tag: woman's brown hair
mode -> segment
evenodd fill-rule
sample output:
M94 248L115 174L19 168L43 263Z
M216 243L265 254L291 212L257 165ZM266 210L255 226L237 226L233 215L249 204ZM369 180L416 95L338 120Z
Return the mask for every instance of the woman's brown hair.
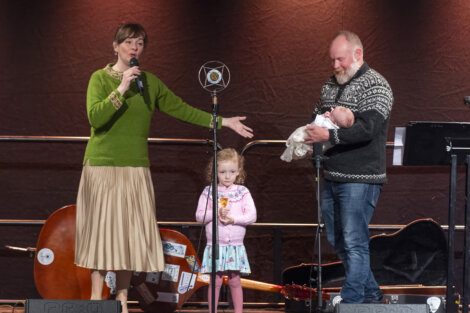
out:
M147 44L148 38L145 30L142 25L135 23L124 23L126 24L121 24L117 29L114 38L114 42L118 43L116 44L120 44L123 42L128 38L135 38L142 37L144 41L144 48Z

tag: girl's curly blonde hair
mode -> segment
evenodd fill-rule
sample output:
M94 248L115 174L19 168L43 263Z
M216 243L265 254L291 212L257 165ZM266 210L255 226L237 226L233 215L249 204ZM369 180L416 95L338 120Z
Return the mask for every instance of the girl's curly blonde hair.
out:
M246 173L244 169L244 157L239 154L235 149L231 148L226 148L217 152L217 162L229 161L233 161L238 163L238 167L239 173L235 181L236 184L244 184L246 177ZM206 181L211 184L212 181L213 159L212 157L206 168Z

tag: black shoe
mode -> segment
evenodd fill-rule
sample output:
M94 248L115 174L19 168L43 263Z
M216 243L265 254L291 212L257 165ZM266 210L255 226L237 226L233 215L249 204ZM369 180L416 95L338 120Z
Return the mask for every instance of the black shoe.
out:
M365 298L363 302L364 303L378 304L382 304L385 303L384 299L382 294L379 295L381 296L374 298Z

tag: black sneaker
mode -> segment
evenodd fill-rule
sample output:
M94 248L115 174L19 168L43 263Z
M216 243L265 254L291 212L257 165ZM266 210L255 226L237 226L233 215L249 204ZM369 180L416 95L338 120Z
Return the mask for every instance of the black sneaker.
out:
M385 303L382 293L381 295L380 293L379 297L375 298L365 298L363 302L364 303L378 304L382 304Z

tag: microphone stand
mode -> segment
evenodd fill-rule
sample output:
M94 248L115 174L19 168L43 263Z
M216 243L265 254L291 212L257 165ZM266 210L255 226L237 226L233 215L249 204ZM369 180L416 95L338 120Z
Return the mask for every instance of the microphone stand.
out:
M225 89L228 85L230 81L230 72L226 65L219 61L209 61L204 63L199 70L199 81L202 87L211 93L213 106L212 116L213 138L213 157L212 180L211 189L212 187L212 206L213 210L212 223L212 235L211 276L210 274L211 280L210 284L211 288L211 313L215 313L216 309L215 305L216 301L215 297L216 279L216 262L219 258L218 231L218 194L217 163L217 146L218 110L218 106L216 93Z
M317 277L316 281L317 287L317 312L321 313L323 308L322 289L322 258L321 239L321 235L324 225L322 224L321 203L320 198L321 194L320 181L320 172L322 160L324 159L323 154L323 143L313 143L313 155L312 162L315 168L316 193L318 226L315 236L317 239Z
M217 142L218 112L218 106L216 92L215 90L211 92L212 96L213 109L212 113L213 139L213 157L212 180L212 206L213 210L212 223L212 239L211 280L211 313L215 313L216 311L215 305L216 301L215 296L216 282L216 262L219 258L218 233L218 187L217 164Z

